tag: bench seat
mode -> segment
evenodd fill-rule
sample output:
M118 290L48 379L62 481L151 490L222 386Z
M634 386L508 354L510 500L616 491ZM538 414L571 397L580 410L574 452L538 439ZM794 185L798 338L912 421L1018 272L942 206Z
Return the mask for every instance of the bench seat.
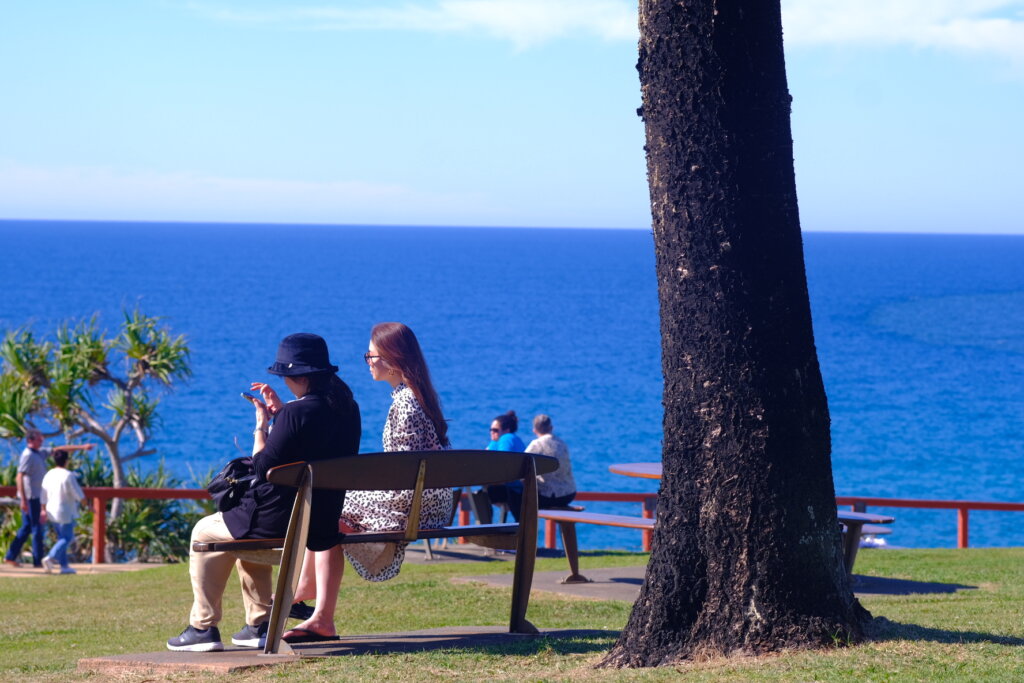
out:
M579 523L645 530L653 530L656 519L631 516L553 509L540 509L537 518L554 522L558 524L571 573L560 582L565 584L584 583L591 581L579 573L578 545L575 526ZM885 525L893 524L894 518L886 515L838 510L837 517L844 529L843 540L844 562L847 571L851 575L862 535L885 535L891 533L891 528Z
M557 522L571 573L560 581L564 584L586 583L591 581L579 573L578 545L575 525L581 523L646 530L653 530L655 520L650 518L589 512L565 509L540 509L537 518Z
M458 537L515 536L519 530L518 524L491 524L487 525L451 526L419 529L416 533L416 539L433 539ZM246 539L212 542L193 542L192 549L197 552L242 552L262 550L281 550L284 546L285 538L274 539ZM362 543L391 542L399 543L406 542L406 530L394 531L368 531L344 534L339 532L335 545L348 545Z

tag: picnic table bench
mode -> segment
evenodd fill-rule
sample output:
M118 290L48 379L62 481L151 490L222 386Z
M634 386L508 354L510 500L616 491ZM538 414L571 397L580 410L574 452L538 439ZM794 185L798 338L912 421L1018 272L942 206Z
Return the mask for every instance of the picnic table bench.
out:
M537 475L554 471L559 466L555 458L534 454L477 450L371 453L314 462L298 462L271 468L266 478L272 483L298 489L285 537L278 539L243 539L209 543L195 542L192 547L195 552L228 551L256 562L281 564L269 624L264 655L292 653L290 646L281 640L296 586L307 539L313 489L348 490L413 490L413 497L407 528L403 530L337 533L337 545L385 542L411 542L419 539L472 537L475 543L488 547L516 550L509 631L515 633L538 633L526 616L536 556L537 536ZM420 529L419 524L423 490L430 488L453 488L504 483L518 479L523 481L523 496L519 522Z
M538 511L538 518L557 522L571 573L560 581L564 584L585 583L591 581L579 573L578 547L576 533L576 524L591 524L645 530L653 530L656 519L631 516L578 511L566 509L542 509ZM892 524L894 517L869 513L838 510L837 514L838 520L844 528L843 539L844 563L848 574L852 574L854 564L862 536L867 534L874 535L882 535L890 532L889 528L881 525Z

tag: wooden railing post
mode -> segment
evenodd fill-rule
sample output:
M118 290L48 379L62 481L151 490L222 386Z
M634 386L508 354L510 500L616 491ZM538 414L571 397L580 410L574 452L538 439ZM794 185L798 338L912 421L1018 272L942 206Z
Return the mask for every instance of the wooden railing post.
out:
M657 495L652 495L645 498L642 505L642 517L646 519L654 518L656 513L657 499ZM650 552L652 543L652 531L648 530L642 530L642 547L645 552Z
M105 562L106 526L105 518L106 510L106 499L98 495L94 495L93 500L93 564L100 564Z
M556 549L556 521L545 519L545 526L544 547L547 549Z
M958 523L958 548L967 548L969 544L968 534L969 536L969 510L965 507L957 507Z
M460 526L468 526L470 522L470 512L468 508L468 495L464 490L460 496L458 518ZM458 544L464 544L469 543L465 537L460 537L456 540Z

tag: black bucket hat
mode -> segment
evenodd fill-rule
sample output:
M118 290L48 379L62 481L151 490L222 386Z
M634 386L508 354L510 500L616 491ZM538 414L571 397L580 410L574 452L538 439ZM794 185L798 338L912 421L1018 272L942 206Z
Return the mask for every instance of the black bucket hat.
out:
M285 337L279 345L277 352L275 363L268 368L269 373L281 376L291 376L304 375L319 372L337 372L338 367L330 364L326 342L322 337L309 333L297 333Z

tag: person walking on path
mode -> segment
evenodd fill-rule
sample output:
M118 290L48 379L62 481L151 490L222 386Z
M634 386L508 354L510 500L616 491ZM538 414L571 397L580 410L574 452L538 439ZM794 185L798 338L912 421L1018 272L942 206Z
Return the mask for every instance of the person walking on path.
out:
M568 506L575 497L577 490L573 475L571 462L567 445L553 433L551 418L545 414L539 414L533 418L533 431L536 437L526 448L526 453L539 454L555 457L560 465L556 470L547 474L537 476L538 486L538 508L554 508Z
M41 569L43 556L43 535L46 522L46 514L41 502L42 482L47 470L46 461L48 456L57 451L72 451L93 449L94 444L57 446L52 449L43 449L43 434L34 428L26 431L26 447L20 458L16 478L16 487L22 513L22 524L5 556L5 564L14 567L21 566L18 558L26 541L31 535L33 562L34 567Z
M53 454L55 467L46 473L42 481L42 501L44 511L55 531L58 539L46 557L41 560L47 574L59 566L59 574L76 574L75 570L70 567L67 556L67 548L73 540L75 523L78 513L79 502L84 499L84 494L74 473L66 469L69 456L66 451L60 450Z

